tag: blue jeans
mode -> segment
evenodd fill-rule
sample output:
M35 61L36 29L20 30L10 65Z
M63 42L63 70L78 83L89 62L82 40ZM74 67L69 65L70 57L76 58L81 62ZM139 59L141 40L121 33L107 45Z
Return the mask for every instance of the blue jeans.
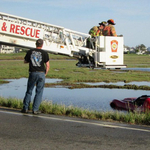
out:
M34 88L35 85L36 87L35 96L33 102L32 111L38 111L40 105L42 101L42 97L45 83L45 73L43 72L32 72L28 74L30 75L29 76L27 85L27 89L24 99L23 104L23 108L24 110L28 110L28 108L30 104L31 100L32 92Z

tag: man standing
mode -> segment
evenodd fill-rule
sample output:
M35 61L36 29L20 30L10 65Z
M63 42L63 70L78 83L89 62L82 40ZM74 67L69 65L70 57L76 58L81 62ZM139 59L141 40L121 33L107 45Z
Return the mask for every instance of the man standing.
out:
M43 50L41 50L43 45L43 41L42 39L38 39L36 42L36 48L34 49L29 50L24 58L24 63L29 63L29 76L27 86L27 90L24 99L23 104L23 108L21 112L23 113L27 113L28 111L29 106L31 101L32 92L34 88L35 85L36 87L35 96L33 101L32 112L33 114L37 114L42 113L39 111L39 107L42 101L42 97L45 83L45 77L47 74L49 70L50 65L49 62L49 56L47 52ZM46 64L46 69L45 67Z
M105 27L103 31L103 35L106 36L117 36L116 31L114 26L115 24L113 19L110 19L107 21L108 25L106 26Z

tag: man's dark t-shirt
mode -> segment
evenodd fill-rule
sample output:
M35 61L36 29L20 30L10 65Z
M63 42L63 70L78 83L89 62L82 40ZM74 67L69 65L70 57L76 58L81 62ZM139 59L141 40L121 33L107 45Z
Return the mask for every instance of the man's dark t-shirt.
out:
M25 61L29 62L29 72L37 72L35 71L45 72L45 63L49 61L49 56L47 52L43 50L39 49L32 49L28 51L25 57L24 56Z

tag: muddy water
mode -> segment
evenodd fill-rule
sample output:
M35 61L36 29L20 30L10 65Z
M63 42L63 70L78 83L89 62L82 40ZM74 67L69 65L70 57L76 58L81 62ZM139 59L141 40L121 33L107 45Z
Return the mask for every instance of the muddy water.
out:
M60 104L64 104L68 106L71 105L91 110L106 111L112 111L112 110L109 104L111 100L115 98L120 99L122 99L126 97L138 97L142 95L150 95L150 91L137 90L117 89L90 88L76 89L69 89L62 87L56 87L54 88L45 88L44 91L43 96L43 100L51 101L54 103ZM12 82L9 83L0 85L0 96L7 98L10 97L16 98L23 99L25 94L26 89L27 79L25 78L20 78L22 79L12 80L7 80ZM150 82L130 82L132 83L127 83L130 84L142 85L146 85L150 86ZM47 84L48 83L52 83L59 82L62 80L58 79L46 79ZM124 83L122 82L117 82L119 83L114 83L113 84L120 85L124 85ZM112 84L112 83L105 83L101 82L103 83L93 83L98 85L103 84ZM94 84L92 83L86 83L89 84ZM33 94L34 96L34 92L33 90ZM33 100L33 95L32 98Z

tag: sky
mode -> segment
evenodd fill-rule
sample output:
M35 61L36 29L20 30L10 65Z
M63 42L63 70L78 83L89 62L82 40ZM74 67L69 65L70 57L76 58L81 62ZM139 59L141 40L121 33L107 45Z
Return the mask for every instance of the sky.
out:
M124 39L124 43L126 46L133 47L143 44L147 47L150 47L150 1L148 0L0 0L0 12L6 13L17 16L26 18L59 26L79 32L88 33L90 29L94 26L98 26L101 21L106 21L110 19L114 20L116 24L115 27L117 35L123 35Z

